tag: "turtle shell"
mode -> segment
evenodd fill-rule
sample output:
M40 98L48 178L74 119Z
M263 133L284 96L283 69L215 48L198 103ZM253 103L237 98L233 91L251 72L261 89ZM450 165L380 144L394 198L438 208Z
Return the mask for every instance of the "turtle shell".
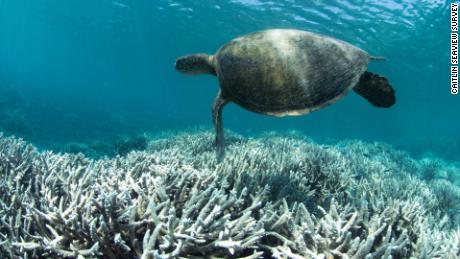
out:
M223 98L232 101L249 110L265 114L280 116L305 114L309 112L323 107L334 102L343 96L358 82L361 75L366 71L370 56L364 51L348 43L332 38L304 31L294 30L275 29L253 33L237 38L220 48L214 57L216 70L220 83L221 91Z

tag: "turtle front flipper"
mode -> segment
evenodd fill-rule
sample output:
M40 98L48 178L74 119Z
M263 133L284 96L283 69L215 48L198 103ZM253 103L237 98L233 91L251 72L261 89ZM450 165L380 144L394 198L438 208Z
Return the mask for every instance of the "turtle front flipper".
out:
M366 71L360 78L359 83L352 89L367 100L373 105L377 107L387 108L395 104L396 99L394 90L391 86L386 78L370 72Z
M215 99L212 109L213 122L214 126L216 132L215 143L214 142L216 148L217 160L220 161L223 159L224 155L224 133L222 117L222 113L223 107L229 102L223 98L220 89Z

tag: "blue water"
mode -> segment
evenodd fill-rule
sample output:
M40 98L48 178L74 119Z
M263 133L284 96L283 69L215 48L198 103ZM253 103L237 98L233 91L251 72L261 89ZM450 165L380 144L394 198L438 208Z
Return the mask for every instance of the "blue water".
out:
M110 138L114 136L187 129L197 126L212 127L210 108L218 89L217 78L210 76L185 76L176 72L173 66L177 56L195 53L213 53L223 44L236 37L250 32L271 28L295 28L325 34L350 42L374 55L385 56L388 61L372 63L368 69L388 78L396 90L397 104L389 109L374 108L354 92L335 104L305 117L274 118L249 112L233 104L227 106L224 111L225 128L250 136L265 131L299 131L311 137L321 139L362 139L368 141L383 141L416 153L450 151L439 155L455 160L460 152L458 133L460 126L460 98L450 94L449 32L450 2L409 0L399 1L293 1L236 0L232 1L96 0L38 0L34 1L0 0L0 131L22 137L39 146L52 148L64 143Z

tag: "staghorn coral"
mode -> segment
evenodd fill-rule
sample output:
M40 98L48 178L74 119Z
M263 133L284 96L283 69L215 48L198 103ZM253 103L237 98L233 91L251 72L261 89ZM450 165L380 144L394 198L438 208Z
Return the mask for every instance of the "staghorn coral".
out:
M52 258L265 258L453 258L459 257L460 233L458 221L451 212L456 206L458 187L446 180L428 182L418 178L417 173L421 163L388 147L357 142L340 143L336 146L316 144L297 135L280 136L272 133L256 139L246 139L236 135L229 136L226 159L221 163L217 163L212 146L213 134L206 132L166 136L151 142L147 151L130 153L124 157L94 160L78 155L40 152L20 139L0 137L0 257L17 258L47 257Z
M46 147L56 151L75 154L82 153L87 157L93 159L99 159L105 157L114 157L118 155L124 156L131 151L135 150L140 151L147 149L149 139L147 136L134 134L136 135L128 135L108 136L104 138L79 140L78 142L73 141L65 143L59 141L55 143L46 145Z

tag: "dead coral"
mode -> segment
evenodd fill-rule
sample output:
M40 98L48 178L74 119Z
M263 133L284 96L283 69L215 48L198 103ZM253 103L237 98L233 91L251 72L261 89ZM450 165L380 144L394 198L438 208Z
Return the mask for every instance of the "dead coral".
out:
M346 146L322 146L300 138L270 135L256 139L245 139L235 135L228 139L227 155L223 163L217 163L211 146L213 135L209 133L180 134L152 142L146 152L132 152L125 157L111 159L91 160L80 155L56 154L49 152L37 152L35 148L17 139L0 137L0 256L12 258L52 257L57 258L199 258L207 257L244 258L274 257L279 258L455 258L459 256L460 231L448 209L443 212L436 203L442 197L431 186L411 173L418 165L417 161L404 157L405 163L398 162L403 155L394 153L388 148L367 150L364 143L349 143L350 149L362 151L346 153ZM455 202L455 194L448 192L442 194L446 204ZM447 181L435 183L447 191L457 188Z

